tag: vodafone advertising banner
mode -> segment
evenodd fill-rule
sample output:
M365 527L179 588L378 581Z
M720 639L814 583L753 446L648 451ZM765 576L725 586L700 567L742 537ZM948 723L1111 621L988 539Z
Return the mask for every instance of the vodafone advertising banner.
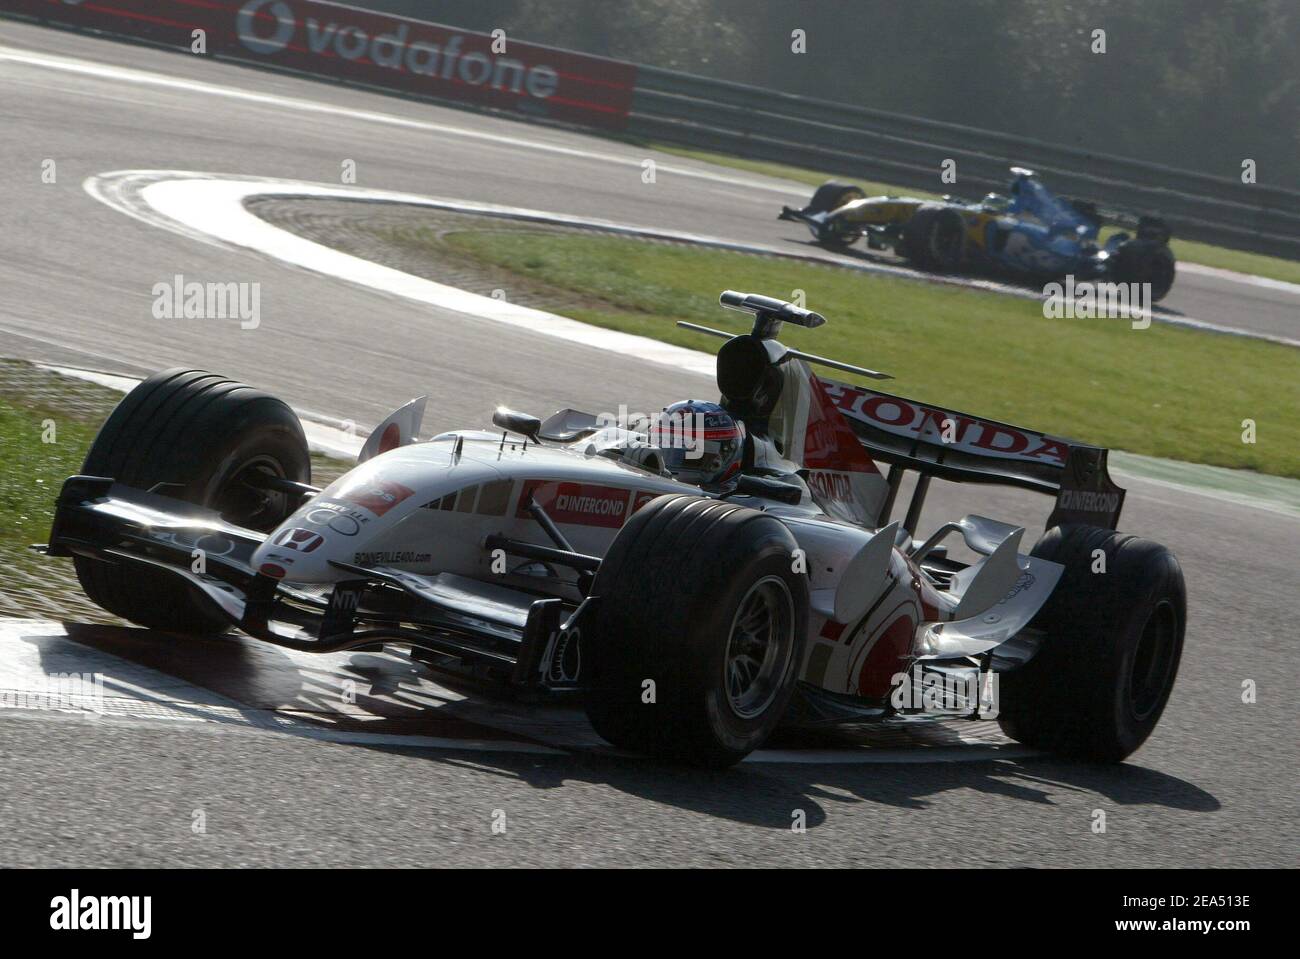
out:
M426 97L455 101L588 126L620 130L625 125L637 73L633 64L559 50L436 24L314 0L0 0L0 11L12 11L49 22L141 39L191 52L196 46L194 30L204 31L205 55L233 59Z

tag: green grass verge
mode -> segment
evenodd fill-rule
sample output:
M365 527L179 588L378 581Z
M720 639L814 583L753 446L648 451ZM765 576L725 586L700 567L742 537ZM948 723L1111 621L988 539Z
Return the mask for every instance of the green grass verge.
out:
M47 541L53 514L54 502L65 478L79 472L86 450L97 428L69 417L63 412L38 405L21 404L0 396L0 451L4 465L0 472L0 552L17 559L27 556L26 546ZM52 435L55 442L44 442Z
M939 194L873 181L866 181L842 174L832 174L779 164L744 159L721 154L656 143L652 146L659 151L768 176L795 181L815 187L828 180L835 179L857 184L869 195L887 194L916 196L922 198L938 198ZM1198 264L1300 284L1300 261L1234 250L1205 243L1175 237L1170 245L1179 261ZM1111 228L1102 232L1103 238L1115 229Z
M593 306L564 313L585 322L704 350L716 348L716 342L673 326L679 318L740 332L742 319L716 307L723 286L789 298L795 289L806 290L808 306L825 314L830 322L816 332L787 327L782 338L788 345L894 373L893 392L1093 443L1168 458L1300 478L1300 353L1280 345L1156 324L1134 331L1126 320L1046 319L1039 303L960 287L921 283L833 267L728 252L594 236L469 231L438 240L428 233L405 237L413 245L447 243L460 254L516 272L537 288L583 294ZM1242 420L1257 422L1257 443L1242 443Z

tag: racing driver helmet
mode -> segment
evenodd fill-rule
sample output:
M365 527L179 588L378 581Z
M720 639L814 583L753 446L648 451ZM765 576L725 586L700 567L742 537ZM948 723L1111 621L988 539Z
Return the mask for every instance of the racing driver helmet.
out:
M695 400L685 400L668 405L656 418L649 431L650 442L661 449L665 467L678 481L701 486L715 486L733 478L741 469L744 452L745 431L743 425L717 403Z

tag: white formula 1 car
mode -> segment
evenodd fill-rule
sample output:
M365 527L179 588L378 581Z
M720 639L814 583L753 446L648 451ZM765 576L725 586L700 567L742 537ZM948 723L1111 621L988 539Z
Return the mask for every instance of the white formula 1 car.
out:
M423 398L397 410L371 434L355 468L323 490L311 486L308 449L296 414L276 398L208 372L174 369L147 378L120 403L99 433L79 474L63 484L47 553L73 557L85 594L112 614L173 635L209 634L235 627L260 640L298 650L333 651L398 645L444 676L581 699L596 730L617 747L713 767L737 762L778 726L994 715L1015 740L1069 756L1114 762L1133 752L1155 727L1173 686L1184 636L1185 592L1179 564L1163 546L1115 532L1124 494L1108 477L1105 450L819 377L810 363L880 380L884 375L785 348L775 338L783 322L819 327L822 316L768 297L726 292L722 305L754 314L753 332L727 338L716 359L722 408L744 428L740 471L710 489L684 483L665 470L665 453L638 430L567 409L545 420L499 408L493 432L457 431L416 442ZM1046 535L1022 552L1024 529L974 514L943 522L918 535L930 478L1019 486L1056 497ZM896 496L906 471L919 474L903 519L894 518ZM945 538L964 540L969 564L950 557Z

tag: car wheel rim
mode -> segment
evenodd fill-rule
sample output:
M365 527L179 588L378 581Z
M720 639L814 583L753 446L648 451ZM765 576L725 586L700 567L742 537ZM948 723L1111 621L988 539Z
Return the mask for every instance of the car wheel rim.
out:
M767 710L778 696L789 668L794 644L793 600L788 585L778 576L768 576L752 585L739 604L730 630L724 663L724 684L730 709L741 719L753 719Z
M1163 599L1151 612L1144 627L1135 653L1130 681L1130 707L1137 721L1145 721L1162 703L1168 688L1175 654L1177 622L1177 614L1171 602Z
M245 528L262 531L273 529L288 513L287 496L283 493L262 489L250 481L254 473L268 474L283 479L286 473L280 463L271 457L260 456L238 465L215 492L211 506L228 522Z

